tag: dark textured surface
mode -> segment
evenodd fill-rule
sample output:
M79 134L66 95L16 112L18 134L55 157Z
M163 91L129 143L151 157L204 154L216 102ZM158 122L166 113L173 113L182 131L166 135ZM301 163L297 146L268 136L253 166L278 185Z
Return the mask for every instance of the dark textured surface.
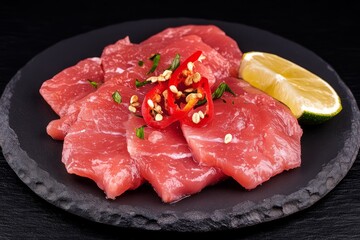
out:
M254 6L243 6L242 14L237 11L230 13L225 8L219 12L211 9L195 15L186 13L164 14L168 17L184 16L237 21L265 29L291 39L312 50L332 65L352 91L359 103L359 72L357 61L359 54L359 36L353 35L354 30L358 28L355 8L338 6L337 11L331 11L316 5L306 8L302 6L296 6L286 11L277 9L276 5L262 6L260 10ZM63 10L61 15L54 12L55 8L45 12L38 10L38 6L30 5L20 9L8 6L2 6L0 16L0 48L2 59L0 63L0 81L2 90L14 74L32 57L45 48L62 39L103 26L131 19L138 19L131 8L126 9L118 13L109 14L110 4L97 5L88 3L80 8L76 8L66 12L67 8L60 6L56 10ZM137 235L141 231L137 231L115 228L94 223L74 216L49 204L37 196L22 183L2 158L0 162L1 171L0 186L1 199L0 230L2 237L12 239L25 238L29 239L49 238L60 238L115 239L127 232ZM285 218L241 230L221 232L221 237L236 238L246 237L251 239L266 238L294 238L300 236L307 239L324 238L330 239L349 238L357 239L360 235L359 225L360 221L359 164L358 158L348 174L337 187L321 200L310 208ZM156 233L150 232L148 235L169 237L171 233ZM150 17L154 15L151 10L146 17ZM305 17L301 16L305 11L309 14ZM205 233L202 237L213 236ZM322 16L315 15L322 11ZM141 6L145 9L149 6Z

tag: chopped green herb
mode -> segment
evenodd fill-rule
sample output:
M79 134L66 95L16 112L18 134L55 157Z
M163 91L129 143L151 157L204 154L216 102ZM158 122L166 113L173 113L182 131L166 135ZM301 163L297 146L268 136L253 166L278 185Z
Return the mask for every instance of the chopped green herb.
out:
M145 136L144 132L144 128L147 126L145 125L144 125L140 127L135 129L136 133L136 136L141 139L144 139L144 134Z
M95 88L99 87L98 86L98 83L94 81L90 80L87 81Z
M144 62L140 60L139 59L138 64L141 68L144 64Z
M180 55L178 54L177 53L171 64L169 68L167 69L173 71L180 65Z
M153 63L153 64L151 68L147 74L153 73L157 67L159 63L160 59L160 54L158 53L156 54L155 54L148 59L154 62Z
M232 94L233 96L237 96L236 95L225 82L222 82L212 94L212 98L215 99L216 99L220 98L223 94L224 92L228 92Z
M113 100L117 103L120 104L122 102L122 98L119 92L116 90L112 95Z
M235 96L237 96L236 95L225 82L222 82L212 94L212 99L216 99L221 98L224 92L228 92ZM203 99L197 103L197 105L201 105L206 103L206 99Z
M161 54L158 53L151 55L152 56L148 59L152 61L156 58L156 56Z
M137 78L135 81L135 85L137 89L138 88L150 83L152 82L150 81L145 81L147 80L143 81L139 81Z
M203 100L199 100L196 105L199 106L200 106L206 103L208 101L204 98Z

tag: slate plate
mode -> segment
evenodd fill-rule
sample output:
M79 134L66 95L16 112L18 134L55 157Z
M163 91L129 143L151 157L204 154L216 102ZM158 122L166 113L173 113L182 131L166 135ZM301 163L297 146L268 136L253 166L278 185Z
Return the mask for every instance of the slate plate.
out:
M72 213L97 222L123 227L157 230L180 231L204 231L240 228L284 217L311 206L334 188L350 169L358 153L360 144L360 113L356 102L351 92L332 67L314 53L295 43L271 33L251 27L227 22L196 19L160 19L127 22L86 33L60 42L37 55L18 72L8 84L1 98L0 111L0 143L6 160L21 180L39 196L56 206ZM343 111L333 119L319 126L313 127L304 127L304 134L302 140L302 167L280 174L252 191L246 191L233 181L229 180L215 186L209 187L197 194L173 204L164 204L149 185L145 185L134 191L127 192L114 201L105 199L104 193L90 180L67 174L61 160L62 142L52 140L44 131L48 122L57 117L39 95L38 91L42 83L64 68L70 66L87 57L99 56L104 46L128 35L133 42L138 42L166 28L186 24L216 24L237 41L243 52L252 51L268 51L284 57L299 64L320 76L331 84L340 95L343 105Z

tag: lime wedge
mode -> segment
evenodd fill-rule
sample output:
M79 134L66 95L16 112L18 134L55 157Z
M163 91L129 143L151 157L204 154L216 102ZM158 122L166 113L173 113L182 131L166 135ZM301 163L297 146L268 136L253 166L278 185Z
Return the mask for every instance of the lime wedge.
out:
M341 101L337 93L328 83L318 76L302 67L288 60L276 55L270 53L253 51L245 53L242 58L239 71L239 77L248 82L253 86L261 90L288 106L294 115L300 122L310 124L318 124L326 121L338 114L342 109Z

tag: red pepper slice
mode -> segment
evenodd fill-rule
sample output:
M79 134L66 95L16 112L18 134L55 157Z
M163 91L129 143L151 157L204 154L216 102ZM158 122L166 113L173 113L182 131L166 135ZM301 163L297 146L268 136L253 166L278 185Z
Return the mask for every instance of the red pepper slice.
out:
M204 118L200 118L200 122L196 123L193 120L193 114L198 114L198 112L193 106L193 111L189 111L184 118L180 119L181 123L194 127L201 127L208 123L212 118L213 116L214 110L214 106L210 87L208 81L204 76L200 81L198 85L200 85L201 86L197 86L198 92L201 92L203 96L205 93L205 98L207 101L207 103L205 107L205 111L202 111L203 115L204 113ZM195 107L197 106L196 105L200 99L198 99L197 101L196 99Z
M142 115L147 125L152 127L161 129L165 128L174 122L185 116L180 116L179 113L172 114L170 115L165 113L165 108L164 104L159 103L158 100L159 96L163 99L162 94L166 89L167 91L168 85L165 83L160 83L157 85L146 94L144 100L142 104ZM156 120L156 116L157 112L155 106L157 105L161 106L161 110L164 112L160 114L162 118L160 121ZM150 106L151 104L149 106L149 100L152 102L154 106ZM163 100L161 101L164 102Z
M156 128L162 129L179 120L181 123L196 127L200 127L206 124L213 116L213 102L210 87L207 78L203 77L198 74L196 81L191 81L191 84L184 84L188 76L192 76L194 73L188 69L188 63L197 61L203 52L197 51L184 61L173 73L168 82L160 82L151 90L146 94L142 106L142 115L147 125ZM179 96L171 90L174 86L178 89L192 89L190 93L186 93ZM205 112L196 110L198 101L206 99ZM165 91L167 96L166 98L162 96ZM188 98L186 102L186 97Z
M184 73L184 71L189 71L187 66L189 62L194 62L198 60L202 53L201 51L197 51L184 61L174 72L169 80L169 85L167 103L168 110L171 115L175 114L179 116L185 116L179 120L188 125L199 127L205 125L212 118L213 114L213 104L211 92L207 78L202 77L196 82L190 83L192 84L186 87L185 82L187 77ZM199 100L206 98L207 102L205 113L203 111L204 118L200 118L200 121L193 121L193 114L199 114L194 111ZM176 93L172 92L170 88L174 85L178 90L185 89L194 89L185 97L178 98ZM189 94L200 94L202 97L196 97L192 98ZM186 100L187 96L189 96L187 103ZM191 110L191 114L189 114Z

